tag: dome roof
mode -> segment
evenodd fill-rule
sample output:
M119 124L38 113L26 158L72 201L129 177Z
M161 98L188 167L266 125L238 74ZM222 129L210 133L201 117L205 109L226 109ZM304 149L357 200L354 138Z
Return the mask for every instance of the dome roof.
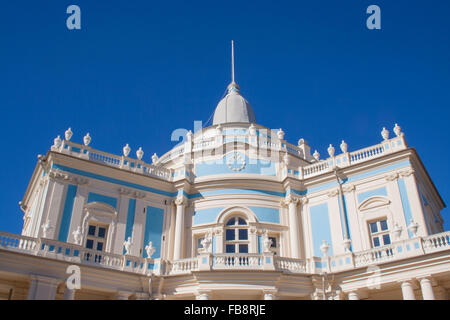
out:
M239 90L239 86L233 81L228 87L228 92L226 96L219 102L214 112L213 125L235 122L248 123L254 123L256 122L254 113L252 107L246 99L240 95Z

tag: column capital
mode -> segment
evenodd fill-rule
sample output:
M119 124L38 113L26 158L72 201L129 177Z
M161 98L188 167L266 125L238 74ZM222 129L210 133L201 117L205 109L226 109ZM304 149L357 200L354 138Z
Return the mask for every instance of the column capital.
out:
M296 205L299 203L299 198L294 196L290 193L283 199L282 200L283 204L287 206L292 203Z

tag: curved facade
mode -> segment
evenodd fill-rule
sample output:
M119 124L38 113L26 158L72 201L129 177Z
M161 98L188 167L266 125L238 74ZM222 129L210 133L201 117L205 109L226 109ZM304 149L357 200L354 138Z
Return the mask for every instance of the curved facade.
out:
M317 152L311 155L310 146L301 138L296 145L286 142L283 130L272 130L254 123L253 109L237 91L229 91L239 102L221 101L216 110L213 125L195 133L188 132L186 141L160 157L153 155L151 163L144 162L141 148L136 153L136 158L130 156L129 146L124 146L124 155L113 155L92 148L89 135L81 144L72 141L70 128L65 134L65 139L56 138L46 155L40 157L21 204L24 215L23 235L0 233L0 281L10 297L36 299L316 299L447 299L450 286L450 233L444 231L440 211L445 206L415 150L409 147L399 126L395 125L393 138L384 128L379 144L351 152L344 142L337 149L330 145L326 156L321 158ZM67 282L67 267L74 265L81 269L81 285L73 289Z

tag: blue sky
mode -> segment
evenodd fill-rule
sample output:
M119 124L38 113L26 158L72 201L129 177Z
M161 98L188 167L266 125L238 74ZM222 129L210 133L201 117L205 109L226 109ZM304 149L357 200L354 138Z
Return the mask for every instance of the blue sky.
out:
M450 200L449 172L447 162L449 158L450 51L448 14L450 5L449 1L367 1L359 0L337 1L249 1L234 2L202 1L87 1L83 0L2 1L0 8L0 101L3 122L0 127L2 159L0 230L21 233L22 214L18 206L35 166L38 154L45 154L58 134L62 136L69 125L74 133L73 140L80 142L88 131L94 148L120 155L125 142L130 144L133 156L140 145L144 151L144 159L148 161L153 153L163 154L176 143L170 141L171 132L177 128L193 129L193 120L208 120L230 81L230 40L234 38L236 49L236 79L243 95L253 106L258 123L271 128L284 128L287 140L294 144L302 137L324 156L330 142L337 147L343 138L348 143L350 151L379 143L383 125L391 131L396 122L403 128L409 145L416 149L445 202ZM68 30L66 9L71 3L81 7L81 30ZM368 30L366 9L371 3L381 7L381 30ZM449 209L444 209L445 228L450 229Z

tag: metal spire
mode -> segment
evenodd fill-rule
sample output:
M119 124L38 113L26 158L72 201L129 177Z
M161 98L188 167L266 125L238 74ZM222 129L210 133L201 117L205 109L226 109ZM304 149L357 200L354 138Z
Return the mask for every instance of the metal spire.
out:
M240 86L235 83L235 79L234 60L234 42L235 41L231 40L231 73L232 77L231 82L228 86L228 93L235 93L235 94L239 93L240 88L238 87Z

